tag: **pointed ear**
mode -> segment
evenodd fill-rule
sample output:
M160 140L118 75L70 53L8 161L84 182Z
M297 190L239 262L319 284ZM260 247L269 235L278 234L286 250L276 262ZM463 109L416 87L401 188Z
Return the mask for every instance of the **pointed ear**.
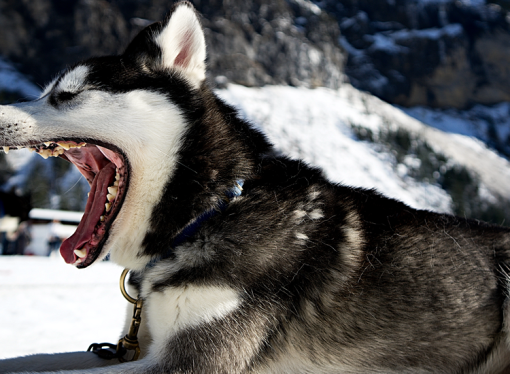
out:
M199 88L206 75L206 48L204 34L196 12L192 5L187 0L176 4L170 14L164 21L154 23L148 26L137 35L125 50L123 57L132 60L143 69L154 70L171 70L179 72L194 88Z
M162 25L162 29L154 34L153 39L154 43L161 49L160 66L166 69L174 69L181 72L188 81L197 89L205 78L206 72L205 60L206 58L206 47L204 34L196 12L191 3L186 1L176 4L172 12Z

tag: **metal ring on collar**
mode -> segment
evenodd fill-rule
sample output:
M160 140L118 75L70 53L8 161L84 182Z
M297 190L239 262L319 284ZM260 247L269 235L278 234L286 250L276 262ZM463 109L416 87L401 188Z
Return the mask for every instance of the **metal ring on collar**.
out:
M122 294L125 298L128 301L133 304L134 304L138 301L137 300L129 295L125 287L125 279L128 273L129 273L129 269L124 269L121 275L120 280L120 289Z

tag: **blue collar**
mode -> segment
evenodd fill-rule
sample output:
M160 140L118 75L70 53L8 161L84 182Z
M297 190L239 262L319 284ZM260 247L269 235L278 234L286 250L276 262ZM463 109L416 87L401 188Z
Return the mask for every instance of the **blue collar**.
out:
M146 269L151 268L158 262L171 256L175 248L179 245L185 242L194 236L194 234L198 231L202 224L219 213L225 210L232 199L241 195L243 190L242 187L245 181L241 179L236 181L234 187L225 192L225 199L221 200L218 206L207 211L206 211L198 217L193 222L188 225L174 238L170 247L167 251L158 257L154 258L146 265Z

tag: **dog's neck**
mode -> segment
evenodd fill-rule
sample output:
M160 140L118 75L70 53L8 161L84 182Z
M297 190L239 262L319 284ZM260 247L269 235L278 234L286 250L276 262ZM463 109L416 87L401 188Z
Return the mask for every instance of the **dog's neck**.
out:
M225 210L233 199L239 196L243 193L243 188L244 180L237 180L233 187L225 192L224 197L219 203L217 207L205 211L199 216L185 227L173 240L172 244L166 251L155 257L146 265L145 270L150 269L160 261L172 256L175 247L191 239L204 223Z
M221 101L205 86L195 97L198 108L192 112L185 112L186 119L190 126L183 140L176 168L164 190L161 201L153 210L151 222L151 231L147 233L143 242L143 254L159 258L172 244L177 236L190 224L207 211L217 208L224 198L224 194L232 188L238 180L251 180L257 173L257 168L264 154L270 153L272 147L263 135L237 116L236 111ZM213 143L210 139L217 139Z

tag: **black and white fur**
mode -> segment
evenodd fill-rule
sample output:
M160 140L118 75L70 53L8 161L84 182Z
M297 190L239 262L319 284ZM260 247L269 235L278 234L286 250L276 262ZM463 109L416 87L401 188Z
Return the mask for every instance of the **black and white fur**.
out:
M137 36L122 55L89 59L68 69L48 86L37 101L0 107L0 140L4 146L23 147L57 139L85 140L112 149L127 160L126 192L93 261L110 253L113 261L132 270L131 293L139 292L145 303L140 334L142 357L138 362L121 364L102 360L91 353L29 356L0 362L0 372L81 369L75 373L458 373L499 373L510 363L508 317L510 231L476 221L414 209L372 191L331 184L319 170L304 163L276 155L265 137L239 118L235 110L217 98L205 82L205 39L197 16L190 3L178 3L166 20L149 26ZM220 204L237 180L244 180L244 191L213 217L203 222L193 237L171 250L172 240L199 216ZM168 252L170 256L147 268L148 262ZM86 268L87 262L75 264Z

